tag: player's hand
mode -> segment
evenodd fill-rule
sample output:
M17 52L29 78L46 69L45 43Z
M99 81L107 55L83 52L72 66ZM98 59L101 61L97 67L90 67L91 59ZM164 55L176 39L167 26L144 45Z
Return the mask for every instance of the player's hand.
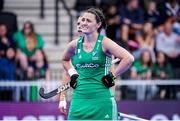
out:
M67 107L66 109L67 105L67 104L65 96L61 98L59 102L59 106L60 112L66 115L67 115Z
M115 85L115 78L116 80L115 74L114 76L112 72L108 72L110 73L102 77L102 81L104 85L108 88L109 88Z
M68 71L68 73L70 77L71 81L70 80L70 85L74 90L76 88L77 84L77 79L79 76L79 75L75 69L74 68L70 68Z
M74 74L69 78L71 78L70 85L73 89L75 89L77 85L77 78L80 76L78 74Z

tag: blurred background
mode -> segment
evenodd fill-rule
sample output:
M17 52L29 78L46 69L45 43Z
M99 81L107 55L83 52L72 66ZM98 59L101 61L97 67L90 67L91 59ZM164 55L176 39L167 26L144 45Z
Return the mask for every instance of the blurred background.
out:
M42 99L38 94L38 90L42 85L47 92L56 88L61 84L63 69L60 62L61 54L69 41L78 37L76 26L76 21L82 10L92 6L96 6L104 11L108 27L100 32L110 38L118 44L126 49L133 54L136 59L131 68L117 79L115 90L115 95L117 102L119 111L125 113L152 120L180 120L180 32L180 0L89 0L4 0L0 0L0 120L6 121L13 120L65 120L67 117L59 112L58 107L59 96L46 100ZM67 90L67 101L71 101L72 90ZM124 117L122 120L131 120Z

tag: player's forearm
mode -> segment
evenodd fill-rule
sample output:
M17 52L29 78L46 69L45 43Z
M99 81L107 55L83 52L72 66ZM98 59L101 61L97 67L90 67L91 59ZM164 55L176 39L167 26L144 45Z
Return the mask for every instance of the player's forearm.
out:
M69 62L68 60L66 61L67 60L63 60L63 65L70 78L70 86L74 89L75 89L77 85L77 81L76 81L79 76L78 72L76 70L73 66L70 60Z
M66 93L68 92L64 91L60 93L59 98L60 101L65 100L66 96Z
M62 63L65 70L67 71L72 68L73 68L73 66L71 62L71 60L62 60Z
M119 76L129 68L134 60L134 57L132 56L128 56L130 57L123 58L116 69L115 74L116 77Z

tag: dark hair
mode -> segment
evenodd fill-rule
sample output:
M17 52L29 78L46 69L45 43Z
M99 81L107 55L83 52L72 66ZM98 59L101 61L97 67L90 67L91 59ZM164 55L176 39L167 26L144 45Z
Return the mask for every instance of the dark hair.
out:
M150 57L150 59L148 63L146 64L150 67L151 67L153 63L152 60L152 58L151 53L149 49L143 49L140 56L141 66L143 63L143 57L145 52L148 52Z
M101 10L97 8L92 7L84 11L85 12L94 14L96 19L97 23L101 22L101 26L98 28L98 32L100 32L102 28L106 29L107 25L105 19L105 17L102 11L103 10Z
M25 25L28 24L29 24L29 25L31 29L31 33L35 33L34 26L32 22L28 21L27 21L23 24L23 28L22 31L24 35L25 31Z
M161 51L157 51L155 54L155 55L157 59L159 55L161 52L164 56L164 61L163 66L167 66L168 62L168 58L166 54L165 53ZM158 62L156 61L157 66L158 64Z

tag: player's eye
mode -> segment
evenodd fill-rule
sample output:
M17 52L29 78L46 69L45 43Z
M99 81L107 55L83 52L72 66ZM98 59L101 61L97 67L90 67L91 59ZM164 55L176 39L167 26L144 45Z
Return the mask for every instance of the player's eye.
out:
M86 19L88 20L86 21L91 23L92 21L90 19Z
M85 18L82 18L82 21L85 21Z

